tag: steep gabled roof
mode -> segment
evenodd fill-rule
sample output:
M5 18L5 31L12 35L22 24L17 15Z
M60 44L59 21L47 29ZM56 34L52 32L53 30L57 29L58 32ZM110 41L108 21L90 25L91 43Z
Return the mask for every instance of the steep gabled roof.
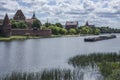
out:
M14 16L14 20L25 20L25 17L22 11L23 10L17 10L16 14Z

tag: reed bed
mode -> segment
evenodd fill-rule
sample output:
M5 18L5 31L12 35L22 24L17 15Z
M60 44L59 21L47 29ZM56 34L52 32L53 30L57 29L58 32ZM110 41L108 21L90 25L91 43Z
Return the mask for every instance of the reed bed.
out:
M66 70L62 69L64 70L60 69L53 69L51 70L45 70L41 72L28 73L24 72L14 72L10 74L8 74L4 77L0 78L0 80L74 80L73 77L73 72L70 70Z
M87 54L82 55L78 55L69 59L68 64L72 64L74 67L81 66L87 66L93 64L93 65L97 63L106 62L120 62L120 54L115 52L110 52L112 53L93 53L86 55Z

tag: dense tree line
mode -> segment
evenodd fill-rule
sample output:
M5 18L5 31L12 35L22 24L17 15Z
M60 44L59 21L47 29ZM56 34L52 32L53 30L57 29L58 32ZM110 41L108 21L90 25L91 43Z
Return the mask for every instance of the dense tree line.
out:
M120 29L113 28L107 27L98 27L98 28L100 31L100 33L120 33Z
M72 35L79 34L90 34L97 35L103 33L120 33L120 29L111 28L107 27L93 27L85 26L81 26L77 29L72 29L68 30L63 27L61 23L57 23L53 24L49 23L46 23L42 25L42 23L38 20L34 20L32 26L32 28L38 28L47 29L51 29L53 34L56 35L67 35L68 34ZM12 29L13 28L18 29L22 29L29 28L29 27L25 21L21 21L17 22L18 21L11 20Z

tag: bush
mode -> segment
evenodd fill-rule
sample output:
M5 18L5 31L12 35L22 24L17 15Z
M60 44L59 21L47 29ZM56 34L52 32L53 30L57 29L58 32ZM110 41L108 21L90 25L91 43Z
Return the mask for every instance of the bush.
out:
M60 28L60 29L59 33L63 35L66 35L67 34L67 30L63 28Z
M48 28L52 30L52 34L57 35L59 34L60 28L56 26L49 26Z
M74 29L70 29L69 32L69 34L74 35L72 34L76 34L76 30Z

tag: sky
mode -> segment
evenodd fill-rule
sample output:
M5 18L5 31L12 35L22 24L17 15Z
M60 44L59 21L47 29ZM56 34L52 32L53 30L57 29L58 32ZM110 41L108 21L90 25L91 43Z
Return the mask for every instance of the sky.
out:
M48 19L48 22L53 23L59 22L63 24L64 26L66 21L79 21L79 25L84 25L87 20L89 23L89 24L93 25L93 24L97 26L108 26L114 28L120 28L120 0L0 0L0 19L4 18L4 16L7 12L10 18L12 18L15 14L18 9L21 9L25 15L28 19L32 17L34 11L36 13L36 17L44 24L47 20Z

